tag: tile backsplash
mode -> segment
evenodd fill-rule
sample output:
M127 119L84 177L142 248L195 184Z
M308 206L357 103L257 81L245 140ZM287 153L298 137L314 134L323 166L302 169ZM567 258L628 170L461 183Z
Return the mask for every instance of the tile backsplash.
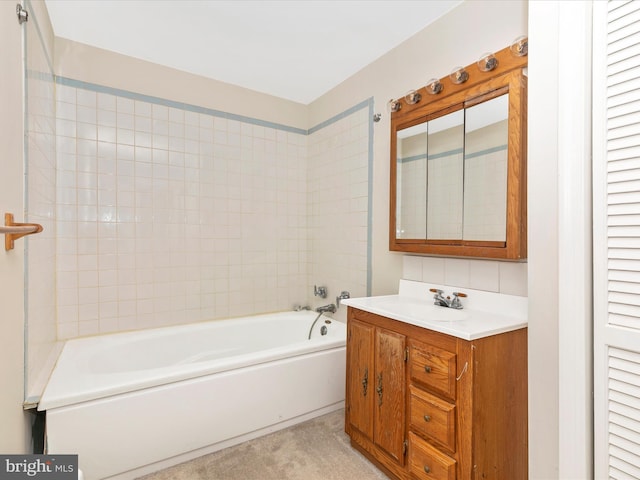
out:
M405 255L403 259L403 279L454 286L460 288L467 288L527 297L527 263L505 262L488 260L428 257Z

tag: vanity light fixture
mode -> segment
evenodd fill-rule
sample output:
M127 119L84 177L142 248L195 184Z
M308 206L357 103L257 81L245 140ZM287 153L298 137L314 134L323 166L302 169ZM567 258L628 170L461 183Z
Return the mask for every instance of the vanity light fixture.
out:
M518 57L526 56L528 53L528 36L519 36L511 43L510 50L512 54Z
M455 84L461 84L467 81L469 77L468 73L463 67L459 66L454 68L449 76L450 80Z
M412 105L418 103L421 99L422 98L421 94L415 91L415 90L411 90L404 96L405 100L408 105Z
M443 90L443 86L441 82L437 78L433 78L428 81L428 82L425 88L426 88L427 93L434 95L438 94Z
M388 109L391 113L399 111L401 108L401 104L399 100L397 100L391 99L387 104Z
M493 70L498 66L498 61L495 56L491 53L484 53L480 58L477 63L478 68L483 72L488 72Z

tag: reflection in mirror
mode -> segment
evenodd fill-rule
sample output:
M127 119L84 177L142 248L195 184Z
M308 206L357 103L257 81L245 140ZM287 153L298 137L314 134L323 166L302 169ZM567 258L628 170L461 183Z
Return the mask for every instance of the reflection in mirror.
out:
M506 242L507 190L508 130L508 93L465 109L464 200L464 215L463 236L465 240L497 241Z
M396 238L426 238L426 216L427 192L425 187L427 175L427 123L423 123L397 131L397 188L398 196L396 202Z
M459 110L429 121L428 127L427 216L427 238L435 240L457 240L462 239L463 197L463 158L464 136L464 110Z

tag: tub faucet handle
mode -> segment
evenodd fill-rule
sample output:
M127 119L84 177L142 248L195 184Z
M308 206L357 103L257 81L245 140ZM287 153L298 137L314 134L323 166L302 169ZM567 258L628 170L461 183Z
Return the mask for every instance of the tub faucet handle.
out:
M318 286L314 285L314 296L318 296L322 298L326 298L327 296L327 288L324 286L316 287Z
M350 293L347 291L342 291L340 295L336 297L336 303L337 307L339 307L341 302L341 300L350 298Z

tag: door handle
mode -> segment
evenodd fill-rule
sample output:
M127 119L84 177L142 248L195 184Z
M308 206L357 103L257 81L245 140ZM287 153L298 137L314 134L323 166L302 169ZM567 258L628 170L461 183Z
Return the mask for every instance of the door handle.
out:
M378 376L378 385L376 389L377 392L379 397L379 406L383 405L382 404L383 395L382 376L382 371Z
M363 396L365 396L365 398L367 394L368 382L368 368L365 368L364 376L362 382L363 392Z

